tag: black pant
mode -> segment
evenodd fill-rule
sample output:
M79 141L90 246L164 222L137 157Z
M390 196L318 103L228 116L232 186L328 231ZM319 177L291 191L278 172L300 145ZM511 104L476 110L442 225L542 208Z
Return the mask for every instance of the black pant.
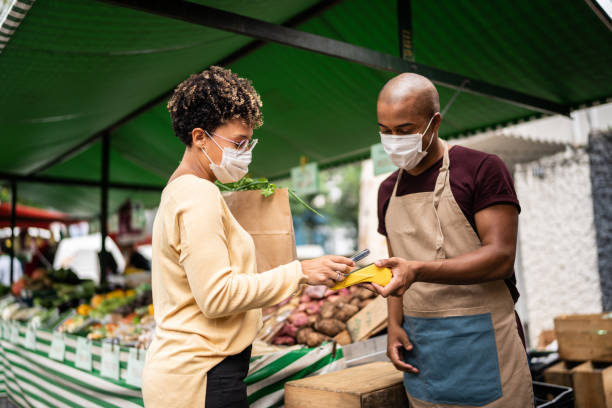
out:
M246 378L248 372L252 347L250 346L239 354L226 357L225 359L210 370L207 374L207 380L205 406L207 408L248 408L246 385L243 380Z

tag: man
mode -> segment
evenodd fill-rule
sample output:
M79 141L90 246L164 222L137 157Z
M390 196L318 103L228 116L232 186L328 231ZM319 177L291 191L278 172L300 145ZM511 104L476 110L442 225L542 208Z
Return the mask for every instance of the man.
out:
M519 206L510 174L499 157L458 146L450 147L437 137L441 121L438 92L427 78L414 74L402 74L390 80L379 93L377 112L382 144L393 162L400 168L382 183L379 190L379 232L386 235L391 258L376 263L392 269L393 278L387 286L372 285L382 296L388 296L388 354L395 367L405 372L404 383L412 407L484 406L489 407L532 407L534 402L530 374L520 328L515 316L514 305L518 297L513 270L515 256Z

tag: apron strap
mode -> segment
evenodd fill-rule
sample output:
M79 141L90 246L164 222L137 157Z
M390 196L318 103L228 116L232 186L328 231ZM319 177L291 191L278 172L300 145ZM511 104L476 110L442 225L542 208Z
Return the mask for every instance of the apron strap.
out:
M449 149L446 142L442 141L444 148L443 162L438 174L433 194L433 206L437 224L436 247L436 259L445 259L444 242L444 237L438 212L438 207L443 193L449 179L449 168L450 164L449 155Z
M392 197L395 197L397 192L397 188L401 179L403 169L400 168L398 174L398 175L392 194L390 198L390 200L394 198Z

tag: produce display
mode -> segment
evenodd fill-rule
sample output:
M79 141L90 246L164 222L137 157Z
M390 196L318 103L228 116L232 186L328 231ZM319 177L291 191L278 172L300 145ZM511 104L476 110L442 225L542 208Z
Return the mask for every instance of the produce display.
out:
M89 303L82 304L57 327L57 331L85 336L93 340L111 339L116 340L122 345L147 348L150 343L155 325L153 315L152 294L149 284L144 284L133 290L125 291L118 289L108 293L95 295Z
M35 328L43 328L87 337L93 340L111 339L118 340L121 345L147 347L153 337L154 325L151 287L147 283L131 290L116 289L105 293L95 293L102 290L96 287L93 281L79 279L75 273L68 269L49 271L41 268L34 271L30 277L24 276L17 281L9 288L10 293L0 297L0 318L6 321L16 321L27 324Z
M322 343L331 339L346 329L346 322L360 310L373 300L375 294L364 288L354 286L336 291L331 290L324 286L310 286L305 288L301 296L288 299L276 306L264 309L263 314L264 325L257 338L278 345L288 345L301 344L310 347L317 347Z

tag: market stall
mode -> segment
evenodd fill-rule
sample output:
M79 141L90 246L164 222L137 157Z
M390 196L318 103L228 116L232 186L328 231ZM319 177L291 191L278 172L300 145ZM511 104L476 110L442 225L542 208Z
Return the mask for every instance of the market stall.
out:
M142 406L138 371L154 326L147 286L111 288L106 261L108 216L130 198L138 197L147 207L154 207L183 147L170 133L171 128L165 106L170 92L185 76L214 64L228 66L254 80L266 104L266 125L258 136L263 140L252 168L254 176L284 177L306 157L326 168L368 157L378 139L372 105L381 84L397 72L418 72L430 76L439 88L445 121L439 136L448 138L551 114L569 115L577 106L597 104L611 97L610 54L603 36L609 36L609 20L591 2L563 2L551 9L547 2L520 1L491 8L488 1L475 2L472 8L450 4L443 10L427 2L366 1L230 2L218 10L201 3L181 1L165 8L164 3L122 0L72 2L17 0L0 5L0 86L6 91L0 105L3 138L0 153L0 177L10 184L11 204L5 203L4 223L11 228L11 242L21 218L17 201L23 199L63 210L73 219L97 219L101 228L94 251L102 253L98 274L72 276L67 270L49 271L13 283L12 295L3 298L0 361L0 390L20 406ZM343 368L343 345L363 340L385 329L386 313L380 299L357 289L329 291L325 288L313 288L264 311L264 326L257 342L267 353L253 357L247 383L251 405L266 407L282 404L284 382ZM290 222L274 243L295 250ZM258 255L258 262L278 264L280 259ZM440 26L430 16L441 13L446 24ZM82 278L99 276L101 287ZM486 64L473 64L486 56ZM88 263L96 260L89 250Z

